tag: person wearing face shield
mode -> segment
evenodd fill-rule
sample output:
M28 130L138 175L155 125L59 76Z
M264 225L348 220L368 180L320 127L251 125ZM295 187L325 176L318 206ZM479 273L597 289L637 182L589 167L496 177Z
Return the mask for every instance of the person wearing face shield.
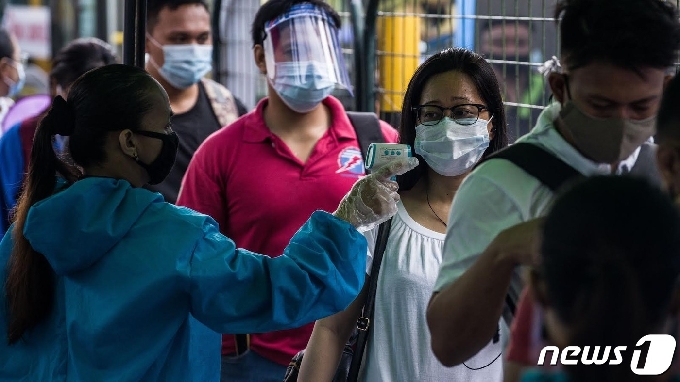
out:
M466 49L452 48L436 53L418 67L405 92L400 129L400 143L412 146L421 163L417 168L398 178L400 199L398 212L392 220L382 260L373 260L380 255L374 246L368 246L371 253L368 272L379 269L372 317L367 316L364 307L371 303L369 284L346 310L317 322L303 357L296 380L300 382L331 381L342 363L343 350L361 316L369 317L370 330L357 381L493 382L502 381L501 344L499 340L489 341L492 345L457 367L450 368L441 365L432 352L424 313L441 263L446 227L445 220L450 213L451 201L461 183L478 162L507 146L507 126L499 85L490 64L479 55ZM368 243L374 242L378 232L367 232ZM294 381L292 373L285 381Z
M559 186L579 177L611 174L643 177L660 187L661 180L655 162L656 146L650 143L655 131L655 118L665 83L669 80L668 70L675 62L675 54L680 45L680 26L677 9L668 2L653 0L560 0L555 11L560 31L561 63L554 59L548 67L547 76L555 101L542 112L533 130L514 145L481 164L468 176L455 196L449 221L443 262L427 314L434 352L444 365L460 364L483 348L496 331L497 326L512 322L512 311L522 291L521 266L531 266L538 260L521 249L534 240L541 220L550 207ZM499 156L512 150L523 155L522 160ZM507 359L514 361L514 341L513 337ZM521 224L520 235L505 230ZM518 311L513 326L521 325L522 313ZM559 172L561 179L554 179Z
M21 50L14 35L6 29L0 27L0 123L14 103L13 98L19 95L25 83L26 78L24 68Z
M177 203L215 218L219 223L221 232L236 241L241 247L271 256L278 256L297 229L313 210L330 208L338 203L355 181L365 175L363 159L355 130L339 100L330 95L337 86L351 90L338 38L340 16L322 0L270 0L262 5L255 16L252 26L255 63L267 80L269 96L259 102L255 110L228 127L216 133L199 148L189 165ZM224 336L222 346L222 380L229 381L280 382L292 357L307 345L314 324L310 321L292 330ZM397 142L397 131L382 121L379 130L386 142Z
M157 185L148 186L151 190L160 192L168 202L175 203L178 195L182 180L191 158L201 143L211 134L235 121L238 117L247 113L247 108L221 84L203 77L212 70L212 34L208 4L203 0L149 0L147 6L146 70L162 84L169 96L174 115L173 126L179 137L179 150L176 163L166 180Z
M169 125L172 113L166 92L145 70L129 65L111 64L89 71L72 84L66 100L58 95L37 129L26 184L18 205L16 221L0 243L0 330L5 334L0 342L0 380L139 381L218 381L220 364L218 357L200 361L195 357L195 320L214 331L211 343L219 343L219 333L265 332L295 327L346 308L363 286L368 244L362 233L397 213L398 185L389 179L419 165L416 157L396 161L357 181L332 212L313 211L284 248L280 257L272 258L243 249L219 232L217 223L208 216L165 202L160 195L141 186L162 181L170 172L178 150L178 137ZM56 134L70 137L68 149L72 162L58 159L51 144Z

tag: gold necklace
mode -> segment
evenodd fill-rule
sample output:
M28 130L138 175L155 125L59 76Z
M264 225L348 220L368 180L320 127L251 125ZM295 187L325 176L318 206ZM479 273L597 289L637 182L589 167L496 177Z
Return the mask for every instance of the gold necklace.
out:
M426 197L427 203L429 207L435 216L444 226L445 227L447 227L447 225L437 214L434 210L430 203L429 198L429 187L426 187Z

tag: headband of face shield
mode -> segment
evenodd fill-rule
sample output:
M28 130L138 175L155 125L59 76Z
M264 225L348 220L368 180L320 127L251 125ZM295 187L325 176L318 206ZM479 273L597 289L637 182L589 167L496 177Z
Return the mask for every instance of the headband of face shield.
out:
M302 3L294 6L285 14L265 25L266 37L263 43L264 47L268 79L276 91L291 108L299 112L305 112L314 108L339 85L351 92L351 88L339 42L337 27L324 11L308 3Z

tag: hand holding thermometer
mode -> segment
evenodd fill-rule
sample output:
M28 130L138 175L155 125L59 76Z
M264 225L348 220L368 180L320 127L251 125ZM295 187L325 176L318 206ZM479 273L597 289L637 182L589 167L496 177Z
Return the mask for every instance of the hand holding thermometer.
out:
M405 144L383 143L373 143L369 145L366 157L366 168L370 170L375 170L383 167L387 164L394 160L410 157L412 157L412 151L410 146ZM392 177L391 180L396 180L396 177Z

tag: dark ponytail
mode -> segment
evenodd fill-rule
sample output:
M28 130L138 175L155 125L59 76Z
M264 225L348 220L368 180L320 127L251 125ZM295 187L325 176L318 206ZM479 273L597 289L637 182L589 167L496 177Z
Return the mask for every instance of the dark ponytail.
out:
M38 202L50 196L55 190L58 175L70 185L83 175L79 169L103 164L107 159L105 146L108 134L128 128L134 130L141 128L143 120L154 107L162 102L169 106L167 96L160 84L141 68L126 65L112 64L89 71L74 82L68 92L68 102L59 96L54 98L52 106L40 123L34 139L27 178L17 206L12 234L14 245L8 264L8 274L5 286L9 310L8 339L10 344L19 340L26 331L36 326L48 316L51 311L54 294L54 273L45 257L34 250L23 234L30 208ZM68 151L70 156L68 160L58 158L53 148L53 140L55 134L69 137Z
M76 168L68 165L57 157L53 147L54 134L66 136L70 135L75 125L72 107L62 97L58 96L53 101L52 106L38 126L32 148L27 178L16 208L14 227L11 232L14 245L8 265L8 274L5 286L9 310L8 339L9 345L17 342L25 332L44 320L51 310L53 301L53 272L45 257L34 250L23 234L23 230L30 207L51 195L54 191L56 184L55 174L59 174L70 183L74 182L80 174Z

